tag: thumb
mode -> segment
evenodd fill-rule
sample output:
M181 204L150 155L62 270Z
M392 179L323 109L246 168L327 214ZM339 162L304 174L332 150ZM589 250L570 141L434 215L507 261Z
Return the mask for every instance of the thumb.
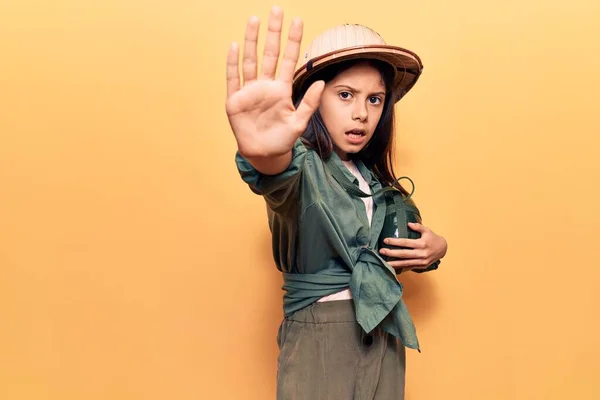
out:
M305 130L309 120L312 115L317 109L319 107L322 93L324 89L325 83L324 81L316 81L309 87L295 113L299 130L303 132Z

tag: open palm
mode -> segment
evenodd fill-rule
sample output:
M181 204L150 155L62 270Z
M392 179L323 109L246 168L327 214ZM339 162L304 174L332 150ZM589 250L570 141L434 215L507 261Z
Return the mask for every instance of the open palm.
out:
M309 89L297 109L292 102L292 81L299 55L303 29L302 21L297 19L292 22L284 55L280 67L279 77L275 78L280 49L280 42L283 19L283 12L278 7L274 7L269 18L269 27L264 50L261 75L257 77L257 45L259 22L257 18L251 18L247 24L242 65L243 77L243 86L241 86L239 71L239 50L235 42L230 48L227 61L227 91L226 110L231 128L236 138L240 154L246 157L275 157L285 154L291 150L295 142L305 129L309 119L318 107L324 83L320 81L313 84Z

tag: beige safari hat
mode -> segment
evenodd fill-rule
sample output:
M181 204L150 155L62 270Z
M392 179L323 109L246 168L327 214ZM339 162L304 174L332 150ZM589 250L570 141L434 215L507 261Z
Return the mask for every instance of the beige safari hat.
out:
M415 53L399 47L387 45L380 35L366 26L355 24L344 24L329 29L319 35L308 45L301 60L302 66L295 71L293 86L294 97L302 88L307 79L325 67L337 63L353 59L374 59L383 61L392 65L395 70L394 90L396 97L396 102L402 98L414 85L421 74L423 67L421 60Z

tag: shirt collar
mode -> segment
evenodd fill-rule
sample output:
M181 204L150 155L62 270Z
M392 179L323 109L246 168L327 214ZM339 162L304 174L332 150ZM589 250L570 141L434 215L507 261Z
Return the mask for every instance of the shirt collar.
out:
M370 169L368 169L362 160L358 159L354 160L354 161L361 174L365 179L369 185L371 185L374 178L374 176Z
M370 186L373 182L374 176L370 170L366 166L363 161L358 158L352 160L365 180ZM332 150L331 154L330 156L336 165L338 165L345 175L351 182L358 183L357 179L348 169L344 164L336 152Z

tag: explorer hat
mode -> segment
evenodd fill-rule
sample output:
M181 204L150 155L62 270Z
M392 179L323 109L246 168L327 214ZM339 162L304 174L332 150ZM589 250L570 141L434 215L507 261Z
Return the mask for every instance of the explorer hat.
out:
M352 59L372 59L384 61L393 66L395 73L393 85L396 103L414 86L422 71L423 67L421 60L414 52L395 46L387 45L380 35L366 26L355 24L344 24L329 29L317 36L307 47L301 60L302 66L295 71L293 86L294 98L298 95L309 78L327 66Z

